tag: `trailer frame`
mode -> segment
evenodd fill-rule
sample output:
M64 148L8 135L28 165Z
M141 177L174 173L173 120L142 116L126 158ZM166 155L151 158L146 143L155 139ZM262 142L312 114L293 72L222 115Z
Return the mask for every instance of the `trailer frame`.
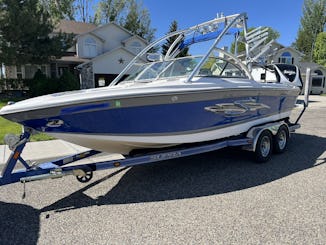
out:
M18 182L24 183L34 181L46 179L54 179L63 177L68 175L72 175L76 176L77 180L81 182L87 182L92 178L95 171L121 167L127 167L179 158L213 151L228 147L232 147L241 146L243 149L255 152L261 150L257 145L260 135L267 130L275 137L280 127L284 125L288 128L289 132L293 132L301 126L298 124L291 124L285 120L253 127L244 135L201 143L187 144L177 146L165 149L164 148L153 152L147 152L134 155L129 155L122 159L106 161L94 162L68 166L67 165L83 159L97 155L102 152L94 150L90 150L58 159L53 161L42 163L36 165L28 163L21 155L33 132L33 129L25 128L19 138L16 142L11 142L9 146L12 152L3 169L0 178L0 186ZM19 161L25 167L21 169L15 169ZM269 158L257 160L263 162L269 160Z

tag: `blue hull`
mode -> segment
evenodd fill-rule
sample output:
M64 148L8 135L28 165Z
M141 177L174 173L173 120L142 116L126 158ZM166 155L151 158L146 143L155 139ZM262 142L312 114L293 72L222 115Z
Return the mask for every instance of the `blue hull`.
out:
M60 110L60 114L52 117L28 120L20 122L22 124L40 131L52 133L67 133L90 134L113 135L167 135L191 132L200 132L222 127L239 124L291 110L295 104L296 96L261 96L257 97L245 97L181 103L176 103L123 107L123 103L112 105L112 103L107 102L95 105L72 106ZM242 102L251 101L251 103L237 105L238 101ZM218 110L212 110L218 106Z

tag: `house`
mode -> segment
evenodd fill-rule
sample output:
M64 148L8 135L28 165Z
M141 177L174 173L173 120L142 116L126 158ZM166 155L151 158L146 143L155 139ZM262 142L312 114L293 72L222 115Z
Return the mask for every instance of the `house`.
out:
M51 62L49 66L50 72L45 74L53 78L61 76L65 70L68 70L77 76L79 75L75 68L78 65L88 61L88 59L84 59L80 57L78 57L77 53L76 44L69 48L65 53L60 59L56 59ZM75 37L75 42L77 36L83 33L91 31L97 28L95 24L80 22L65 20L60 20L52 35L55 35L60 32L69 34L73 34Z
M299 65L300 61L302 60L303 54L295 49L291 47L284 47L284 46L280 44L275 42L274 46L278 45L277 46L279 47L270 58L270 63L279 63L290 64Z
M100 26L93 30L79 35L76 38L76 50L77 57L88 60L77 67L80 73L81 88L88 88L105 86L114 80L114 79L138 53L148 45L147 41L140 37L133 34L124 28L115 23L110 23Z
M271 58L270 63L278 63L293 64L299 67L304 84L306 80L306 74L307 68L311 68L311 86L310 93L315 94L321 94L326 92L326 86L325 82L326 72L326 68L320 65L313 62L306 62L302 61L303 55L302 53L291 47L285 47L283 46L275 52Z
M313 94L321 94L326 93L326 67L320 65L312 62L299 62L299 67L301 71L303 81L305 82L306 78L306 72L307 68L310 68L311 72L311 86L310 93Z
M99 26L93 24L66 20L60 20L52 35L55 35L60 32L71 34L75 35L75 45L66 51L64 55L59 59L55 59L48 64L40 65L29 65L0 67L1 75L6 78L23 79L32 79L39 68L46 76L55 78L61 76L65 70L69 70L80 78L81 88L88 88L104 86L109 84L136 55L148 44L146 40L138 36L133 34L124 28L115 23L110 23Z

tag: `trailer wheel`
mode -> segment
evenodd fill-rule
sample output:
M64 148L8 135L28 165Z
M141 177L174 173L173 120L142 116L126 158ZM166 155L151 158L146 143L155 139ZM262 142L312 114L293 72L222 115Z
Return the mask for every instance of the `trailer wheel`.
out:
M280 126L277 133L274 138L274 152L277 153L282 153L286 150L288 143L289 136L289 132L288 128L284 125L283 125L281 126Z
M93 171L89 171L85 172L85 175L81 176L76 176L77 180L82 183L85 183L91 180L93 176Z
M256 162L260 163L267 162L271 158L273 147L273 137L270 131L266 129L260 135L257 141L257 143L255 149L255 158Z

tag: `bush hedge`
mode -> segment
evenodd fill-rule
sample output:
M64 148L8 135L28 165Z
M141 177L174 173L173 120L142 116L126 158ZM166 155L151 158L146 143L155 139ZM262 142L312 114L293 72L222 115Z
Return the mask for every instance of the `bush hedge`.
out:
M44 95L54 93L67 91L76 90L80 89L80 85L78 79L72 73L68 71L64 71L62 76L59 78L49 78L44 75L39 69L35 74L33 79L0 79L0 92L7 94L11 94L15 91L28 96L28 97L32 97Z

